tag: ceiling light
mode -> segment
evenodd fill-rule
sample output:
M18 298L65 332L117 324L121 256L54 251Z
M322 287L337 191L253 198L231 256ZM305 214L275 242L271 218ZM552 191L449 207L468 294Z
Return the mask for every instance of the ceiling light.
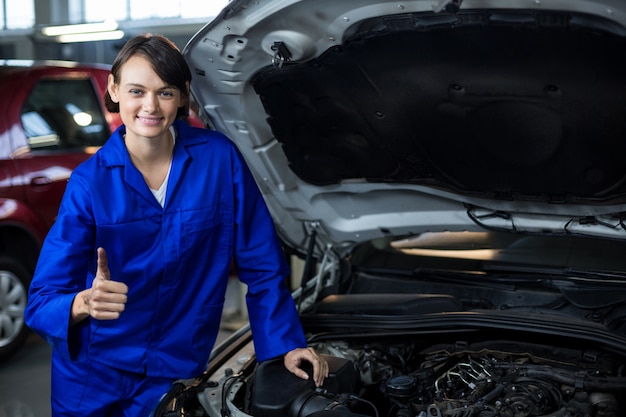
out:
M76 24L70 25L52 26L42 27L42 33L43 35L52 37L57 36L73 34L114 31L118 29L118 23L112 20L96 23Z
M124 32L121 30L113 30L115 31L101 32L80 33L72 34L68 34L60 35L56 37L56 41L60 43L66 43L85 42L92 41L115 40L120 39L124 37Z

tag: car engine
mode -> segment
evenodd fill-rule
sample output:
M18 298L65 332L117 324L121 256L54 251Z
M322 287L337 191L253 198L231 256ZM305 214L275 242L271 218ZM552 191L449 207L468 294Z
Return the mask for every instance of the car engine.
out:
M321 388L315 388L310 381L301 380L285 370L281 360L260 363L251 379L245 399L240 404L243 411L257 417L324 417L384 416L389 417L521 417L540 416L551 417L616 416L623 415L623 403L626 391L626 370L622 364L599 352L521 343L491 341L473 345L462 343L438 345L419 350L415 343L391 344L378 343L356 344L343 341L320 343L314 347L327 358L332 372Z

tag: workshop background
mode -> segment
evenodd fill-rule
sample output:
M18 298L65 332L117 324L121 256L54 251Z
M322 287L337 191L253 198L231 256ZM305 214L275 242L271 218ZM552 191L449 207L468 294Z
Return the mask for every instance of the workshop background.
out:
M0 0L0 59L68 60L111 64L123 41L136 34L147 32L159 33L168 37L182 49L190 37L200 28L205 25L210 17L214 16L227 4L227 0L212 0L201 2L192 0ZM49 33L50 27L73 25L65 30Z
M227 4L228 0L212 0L201 2L192 0L0 0L0 61L13 60L27 61L34 60L57 60L93 63L111 64L125 41L134 35L147 32L160 34L168 37L182 50L189 39ZM23 348L6 360L0 362L0 417L44 417L50 415L50 363L51 349L46 343L35 335L31 335ZM235 276L229 283L220 336L221 341L247 321L247 314L243 299L244 290ZM5 94L11 94L10 90L1 92Z

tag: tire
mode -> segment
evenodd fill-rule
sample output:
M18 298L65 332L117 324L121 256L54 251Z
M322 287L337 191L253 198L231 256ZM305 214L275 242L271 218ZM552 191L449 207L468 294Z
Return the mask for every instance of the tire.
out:
M24 311L26 306L28 289L30 281L30 275L22 265L13 259L6 257L0 257L0 361L4 360L13 354L24 344L25 340L29 333L29 330L24 321Z

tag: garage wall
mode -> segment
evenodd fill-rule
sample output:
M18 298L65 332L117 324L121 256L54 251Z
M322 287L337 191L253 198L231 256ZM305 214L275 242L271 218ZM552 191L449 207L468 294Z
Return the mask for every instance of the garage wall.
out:
M120 27L125 33L125 38L115 41L106 41L69 44L59 44L40 35L38 29L45 25L58 25L70 23L70 19L68 15L68 0L35 0L36 27L28 30L12 31L0 31L0 59L68 60L111 64L124 42L130 37L140 33L158 33L168 37L181 49L185 46L187 42L209 19L152 19L143 21L121 22Z

